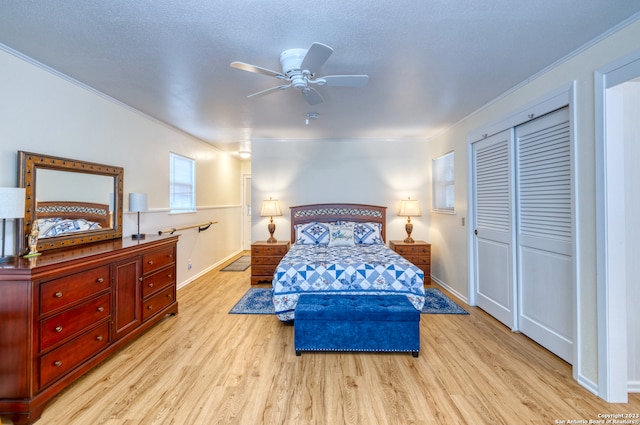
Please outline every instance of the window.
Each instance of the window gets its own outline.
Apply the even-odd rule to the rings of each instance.
[[[454,172],[454,152],[450,152],[437,158],[433,159],[432,166],[432,175],[433,211],[438,212],[454,213],[454,197],[455,193]]]
[[[196,207],[195,193],[195,160],[176,154],[170,152],[170,208],[171,212],[190,212],[195,211]]]

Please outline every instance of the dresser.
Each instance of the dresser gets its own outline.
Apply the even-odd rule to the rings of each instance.
[[[178,236],[149,236],[144,240],[135,241],[128,238],[90,244],[68,249],[48,251],[30,259],[19,258],[11,262],[0,263],[0,375],[0,415],[8,417],[16,424],[30,424],[38,419],[49,400],[120,347],[134,339],[168,314],[175,314],[179,311],[176,296],[176,249]]]
[[[265,241],[261,241],[251,244],[251,285],[262,283],[272,283],[276,267],[284,255],[288,252],[290,245],[290,241],[280,241],[273,243],[269,243]]]
[[[424,273],[424,285],[431,285],[430,261],[431,253],[431,244],[421,241],[416,241],[413,243],[407,243],[403,241],[395,241],[393,240],[389,242],[389,247],[422,270]]]

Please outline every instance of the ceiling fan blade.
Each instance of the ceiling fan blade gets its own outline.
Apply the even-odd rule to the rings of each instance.
[[[356,87],[361,87],[367,85],[369,79],[368,75],[333,75],[329,76],[324,76],[312,81],[319,85],[333,86]]]
[[[302,90],[302,93],[305,98],[305,99],[309,105],[315,105],[320,103],[324,100],[318,91],[313,88],[309,87],[305,88],[307,89]]]
[[[333,53],[333,49],[330,47],[321,43],[314,42],[308,50],[301,64],[301,69],[310,71],[313,75],[327,60],[331,55]]]
[[[229,65],[233,68],[249,72],[261,74],[278,78],[283,79],[287,79],[282,73],[271,70],[261,67],[241,62],[234,61]]]
[[[264,90],[257,92],[247,96],[247,98],[259,97],[264,96],[269,94],[280,90],[284,90],[292,85],[289,85],[291,84],[287,85],[283,85],[274,87]]]

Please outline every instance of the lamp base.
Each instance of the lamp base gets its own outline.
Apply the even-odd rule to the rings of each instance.
[[[415,242],[411,235],[413,228],[413,224],[408,221],[408,222],[405,226],[405,230],[407,234],[407,238],[404,239],[404,242],[407,243],[413,243]]]
[[[137,233],[139,234],[133,234],[132,233],[131,238],[135,240],[140,240],[145,239],[146,235],[147,234],[143,234]]]
[[[272,222],[271,221],[268,225],[268,230],[270,234],[270,236],[267,241],[267,243],[276,243],[277,241],[275,237],[273,236],[276,228],[274,223]]]

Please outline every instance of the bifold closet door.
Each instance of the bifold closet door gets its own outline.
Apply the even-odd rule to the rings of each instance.
[[[519,126],[515,128],[516,149],[517,261],[518,326],[520,331],[568,362],[572,364],[573,356],[574,313],[573,242],[572,169],[571,141],[568,108],[563,108]]]
[[[511,328],[515,330],[514,256],[513,181],[513,169],[511,129],[488,137],[472,145],[473,191],[475,208],[474,239],[474,257],[476,288],[476,302],[478,306]]]

